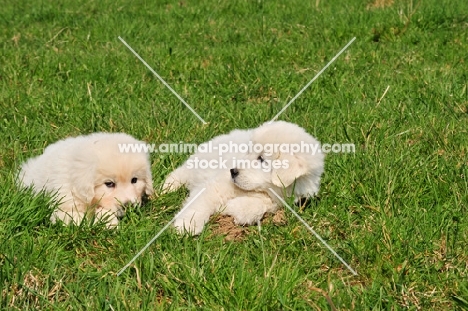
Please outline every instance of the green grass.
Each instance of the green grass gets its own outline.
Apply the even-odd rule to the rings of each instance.
[[[332,310],[328,297],[339,310],[452,310],[468,308],[468,72],[468,2],[464,0],[395,1],[384,8],[368,7],[368,1],[246,1],[122,1],[30,1],[2,1],[0,15],[0,139],[3,147],[0,152],[0,310],[137,310],[197,309],[216,310]],[[255,127],[271,118],[354,36],[358,40],[279,118],[301,125],[324,143],[355,143],[356,154],[329,154],[319,198],[300,214],[360,275],[354,276],[288,212],[286,225],[265,224],[260,234],[256,227],[249,227],[243,241],[226,241],[223,236],[211,234],[217,224],[210,224],[199,238],[181,237],[169,229],[126,271],[117,278],[116,273],[175,215],[187,192],[181,191],[155,198],[142,208],[128,212],[117,231],[108,231],[99,226],[62,227],[47,221],[54,205],[47,195],[33,196],[30,192],[18,189],[14,178],[21,161],[41,153],[45,146],[65,137],[97,131],[122,131],[155,144],[173,142],[200,143],[235,128]],[[121,35],[209,124],[203,125],[117,39]],[[189,155],[179,154],[151,154],[155,186],[159,186],[166,175]]]

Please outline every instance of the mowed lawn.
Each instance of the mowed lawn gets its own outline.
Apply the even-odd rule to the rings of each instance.
[[[0,2],[0,249],[0,310],[181,310],[460,310],[468,308],[468,4],[467,0],[395,0],[305,1],[301,0],[165,1],[86,1],[18,0]],[[49,217],[56,204],[48,194],[35,195],[16,186],[15,179],[19,165],[28,158],[40,154],[48,144],[67,137],[94,132],[125,132],[155,145],[184,142],[200,143],[233,129],[256,127],[274,117],[354,36],[357,40],[277,119],[297,123],[325,144],[354,143],[355,153],[328,153],[319,196],[296,211],[359,273],[355,276],[286,209],[282,220],[268,216],[260,227],[231,227],[226,219],[213,219],[199,237],[178,236],[172,228],[166,231],[120,276],[116,274],[177,213],[188,191],[153,196],[145,206],[128,210],[118,230],[110,231],[99,225],[65,226],[50,224]],[[153,180],[158,193],[164,177],[190,155],[182,153],[151,153]],[[122,44],[119,35],[143,57],[205,121],[204,125]]]

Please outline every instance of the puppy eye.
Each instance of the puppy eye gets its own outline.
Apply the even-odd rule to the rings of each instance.
[[[104,184],[109,188],[114,188],[115,187],[115,183],[111,181],[106,182]]]
[[[262,163],[264,162],[264,158],[260,155],[257,159],[258,160]]]
[[[138,179],[135,177],[131,179],[131,183],[133,184],[137,183]]]

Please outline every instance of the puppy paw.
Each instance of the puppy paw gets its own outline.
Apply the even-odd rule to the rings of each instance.
[[[69,225],[73,224],[76,225],[80,225],[83,220],[85,217],[85,213],[74,210],[70,211],[66,211],[58,209],[53,212],[50,218],[51,222],[55,224],[57,221],[61,222],[65,225]]]
[[[164,194],[175,191],[176,190],[182,186],[182,183],[179,181],[175,179],[170,175],[163,184],[161,194]]]
[[[238,197],[228,201],[225,208],[221,213],[232,216],[234,218],[234,222],[239,225],[250,225],[256,223],[263,218],[264,214],[269,210],[272,202],[265,198],[245,197]]]
[[[265,213],[265,209],[258,209],[246,207],[241,207],[233,213],[230,214],[232,215],[234,219],[234,223],[238,225],[251,225],[256,223],[262,219]]]
[[[187,233],[191,235],[199,235],[203,230],[204,226],[204,222],[196,222],[192,219],[178,218],[175,220],[173,225],[179,234],[183,234]]]
[[[117,216],[115,212],[109,210],[99,209],[97,209],[95,215],[95,223],[100,222],[102,222],[106,224],[106,228],[109,229],[114,229],[118,227],[119,221]]]

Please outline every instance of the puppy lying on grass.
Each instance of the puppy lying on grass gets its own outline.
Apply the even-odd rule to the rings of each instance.
[[[25,187],[32,187],[36,193],[43,190],[55,195],[59,202],[59,207],[52,213],[51,222],[61,221],[66,224],[80,224],[86,215],[95,215],[95,219],[106,221],[108,229],[118,225],[118,218],[124,215],[124,206],[128,204],[140,204],[143,196],[153,194],[152,179],[148,152],[121,152],[122,145],[137,144],[145,144],[126,134],[120,133],[95,133],[90,135],[68,138],[57,142],[47,147],[43,154],[29,160],[22,164],[19,179],[20,184]]]
[[[219,136],[208,142],[194,154],[181,166],[167,176],[162,191],[172,191],[184,185],[191,191],[184,206],[205,189],[175,220],[174,225],[179,232],[187,232],[194,235],[200,234],[211,215],[218,212],[232,216],[236,224],[247,225],[256,223],[268,212],[275,212],[281,204],[275,193],[282,198],[293,196],[297,199],[312,197],[319,191],[320,181],[324,168],[324,155],[319,142],[302,128],[294,124],[282,121],[266,123],[256,129],[244,130],[235,130],[226,135]],[[205,149],[211,149],[207,153]]]

